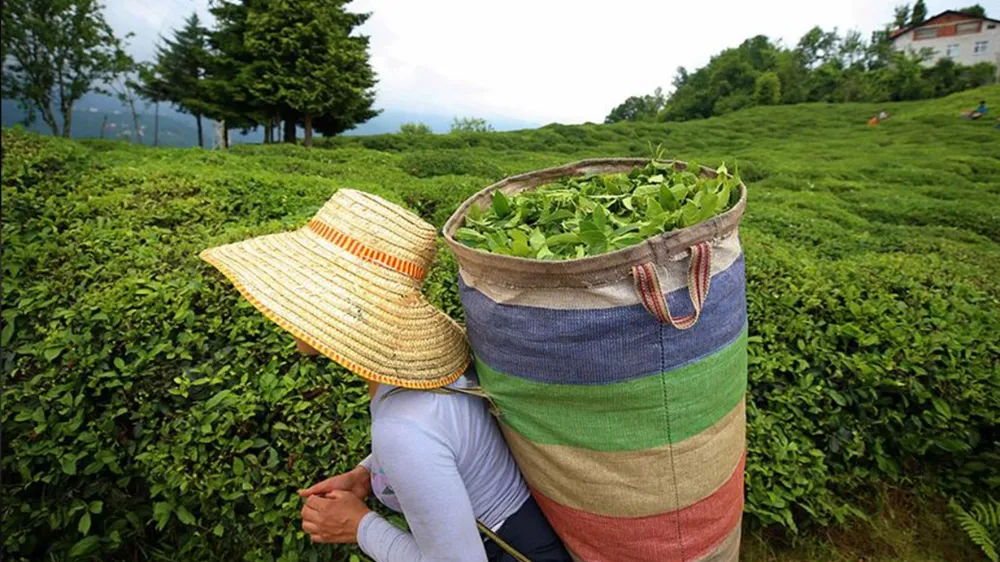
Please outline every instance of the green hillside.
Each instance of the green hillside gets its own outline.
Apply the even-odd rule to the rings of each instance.
[[[439,227],[464,198],[500,177],[589,157],[646,156],[660,143],[670,157],[738,168],[749,187],[748,212],[741,231],[746,253],[750,330],[745,559],[753,560],[975,561],[978,552],[946,517],[946,499],[1000,498],[1000,136],[996,120],[961,120],[957,114],[984,99],[1000,114],[1000,85],[935,100],[884,104],[817,104],[756,108],[702,121],[544,127],[520,132],[323,139],[323,147],[241,145],[228,152],[144,147],[109,141],[71,142],[5,128],[2,139],[2,395],[3,559],[68,559],[72,554],[104,560],[347,560],[353,549],[313,546],[299,533],[297,488],[358,462],[367,452],[367,397],[363,384],[326,360],[298,356],[289,337],[256,312],[196,254],[205,247],[302,225],[337,188],[365,189],[405,204]],[[432,300],[460,319],[453,260],[443,252],[425,288]],[[882,108],[893,116],[873,129],[865,121]]]

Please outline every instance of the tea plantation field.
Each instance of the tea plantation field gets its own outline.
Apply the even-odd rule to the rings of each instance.
[[[981,554],[948,517],[947,501],[968,505],[973,498],[1000,497],[1000,134],[995,121],[966,121],[956,115],[982,98],[1000,111],[1000,85],[936,100],[879,106],[850,104],[757,108],[707,120],[680,123],[553,126],[523,132],[413,136],[392,135],[324,140],[312,150],[296,146],[238,146],[230,152],[149,148],[108,141],[64,141],[4,128],[2,135],[2,493],[2,556],[6,560],[349,560],[357,549],[312,545],[299,533],[297,488],[358,462],[367,453],[367,396],[363,385],[327,360],[298,356],[290,338],[254,311],[197,253],[208,246],[301,226],[338,187],[366,189],[407,205],[439,227],[465,197],[503,176],[594,156],[645,156],[660,143],[670,157],[738,168],[750,190],[743,230],[751,327],[745,560],[980,560]],[[439,305],[460,319],[453,260],[442,252],[425,291]],[[873,129],[865,121],[884,106],[893,117]]]

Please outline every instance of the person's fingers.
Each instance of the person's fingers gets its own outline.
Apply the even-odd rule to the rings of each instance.
[[[331,503],[334,498],[328,498],[317,495],[312,495],[307,498],[305,505],[315,510],[319,510],[327,506]],[[329,496],[338,492],[339,491],[331,491],[326,495]]]
[[[320,543],[327,544],[335,542],[332,538],[327,535],[316,534],[314,535],[310,535],[310,540],[314,543]]]
[[[311,521],[303,521],[302,527],[304,531],[312,535],[320,532],[320,527],[315,523]]]
[[[305,497],[317,494],[325,493],[336,488],[338,477],[331,477],[299,492],[299,495]]]
[[[323,495],[321,498],[327,500],[327,503],[338,501],[345,497],[353,494],[349,492],[342,490],[336,489],[338,490],[332,490]]]
[[[303,519],[310,518],[319,517],[319,512],[314,505],[303,505],[301,512]],[[316,495],[312,497],[317,497]]]

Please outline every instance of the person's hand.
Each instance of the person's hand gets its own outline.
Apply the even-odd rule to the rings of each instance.
[[[320,354],[317,350],[307,343],[299,338],[295,337],[296,347],[298,352],[304,355],[310,356],[314,356]]]
[[[309,496],[302,510],[302,530],[310,535],[311,541],[315,543],[356,543],[359,525],[361,520],[370,510],[363,502],[350,492],[339,490],[334,490],[323,497],[316,495]]]
[[[360,500],[364,501],[372,492],[369,472],[364,467],[360,465],[348,472],[328,478],[304,490],[298,492],[301,497],[307,498],[315,495],[324,496],[337,490],[350,492]]]

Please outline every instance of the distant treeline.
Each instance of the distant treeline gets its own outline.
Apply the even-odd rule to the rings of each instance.
[[[840,35],[836,29],[827,32],[817,26],[803,36],[794,48],[788,48],[761,35],[748,39],[737,47],[727,49],[712,58],[707,65],[691,73],[681,66],[675,75],[672,94],[664,95],[659,88],[651,95],[630,97],[607,116],[607,123],[625,120],[646,120],[677,121],[715,116],[753,106],[821,102],[874,102],[915,100],[942,96],[995,82],[996,66],[987,62],[965,67],[948,58],[941,58],[932,66],[923,65],[933,54],[928,48],[918,52],[895,52],[889,39],[890,29],[921,22],[926,13],[915,6],[911,17],[897,10],[897,18],[892,25],[874,33],[867,42],[857,30]],[[981,7],[966,8],[982,15]]]

